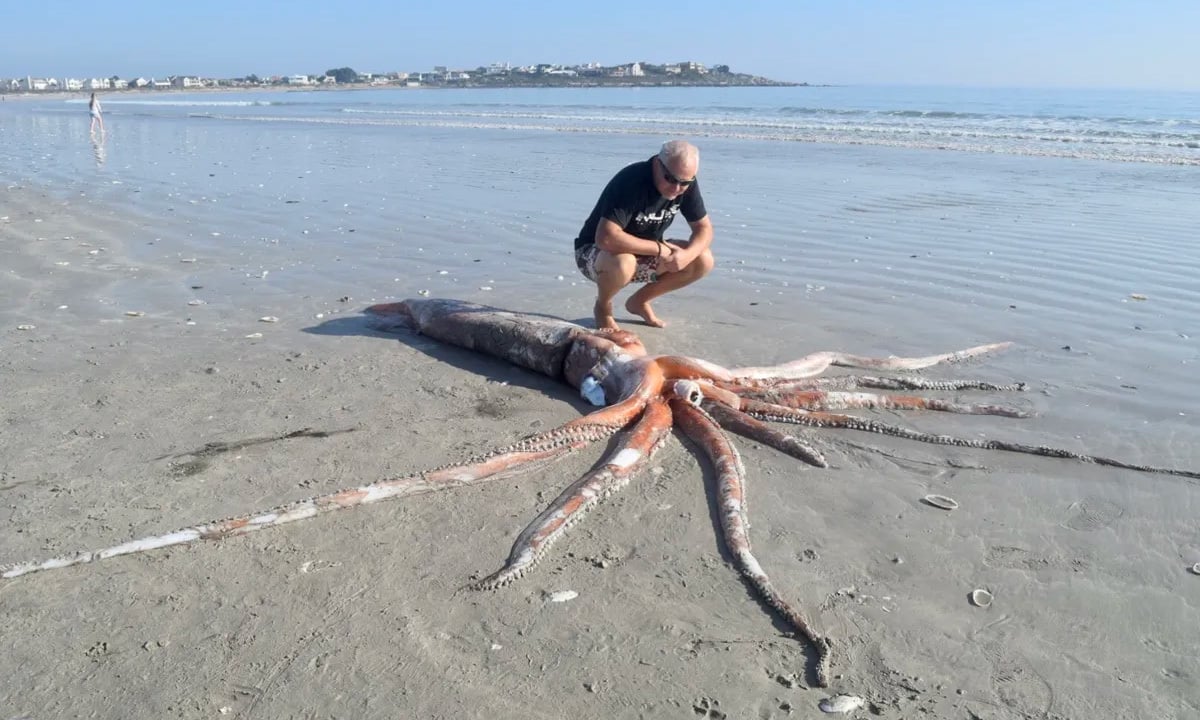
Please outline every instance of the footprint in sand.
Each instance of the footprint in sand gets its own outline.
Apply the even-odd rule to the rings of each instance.
[[[718,708],[720,704],[718,700],[706,697],[702,697],[693,704],[693,710],[696,715],[705,718],[713,718],[716,720],[725,720],[728,716]]]
[[[1036,571],[1043,570],[1069,570],[1075,572],[1087,570],[1090,564],[1088,560],[1081,558],[1068,558],[1057,555],[1040,555],[1026,549],[1018,547],[996,545],[988,548],[984,561],[989,567],[995,567]]]
[[[1001,703],[1024,718],[1045,718],[1052,704],[1054,697],[1053,689],[1043,676],[1034,669],[1031,664],[1020,655],[1007,649],[1004,643],[986,644],[982,649],[984,655],[992,665],[991,681],[994,694]]]
[[[1098,530],[1107,527],[1124,515],[1126,509],[1108,500],[1100,498],[1088,498],[1072,503],[1067,510],[1062,526],[1079,531],[1085,532]]]

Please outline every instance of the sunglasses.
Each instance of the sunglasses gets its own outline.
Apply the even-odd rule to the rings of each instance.
[[[695,183],[697,179],[682,180],[673,175],[664,162],[663,163],[660,158],[659,162],[666,182],[681,187],[687,187]]]

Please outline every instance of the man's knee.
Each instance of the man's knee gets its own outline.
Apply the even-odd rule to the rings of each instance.
[[[710,249],[706,249],[689,264],[688,269],[692,270],[693,276],[697,279],[705,276],[711,272],[715,265],[715,261]]]
[[[611,280],[619,280],[623,285],[630,283],[637,269],[637,256],[627,253],[611,254],[602,250],[597,257],[596,266],[597,273],[608,275]]]

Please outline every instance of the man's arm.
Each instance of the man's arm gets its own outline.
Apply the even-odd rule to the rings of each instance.
[[[595,238],[595,243],[598,248],[611,254],[629,253],[630,254],[656,256],[660,255],[660,246],[656,241],[639,238],[626,232],[615,222],[610,219],[602,217],[598,223]],[[669,249],[661,248],[662,253],[669,252]]]
[[[688,223],[691,230],[690,242],[686,248],[672,244],[668,241],[667,245],[673,251],[658,262],[658,269],[662,272],[676,272],[686,267],[710,247],[713,236],[713,227],[708,214],[698,220]]]

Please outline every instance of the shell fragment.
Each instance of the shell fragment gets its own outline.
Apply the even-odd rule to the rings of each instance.
[[[971,602],[975,607],[986,608],[991,605],[993,598],[992,594],[988,591],[984,589],[977,589],[971,592],[970,599]]]
[[[843,714],[852,712],[864,706],[865,702],[861,697],[842,694],[821,700],[818,706],[822,712]]]
[[[957,509],[959,506],[958,502],[951,498],[943,495],[935,494],[930,494],[923,497],[923,502],[929,505],[940,509],[949,510]]]

